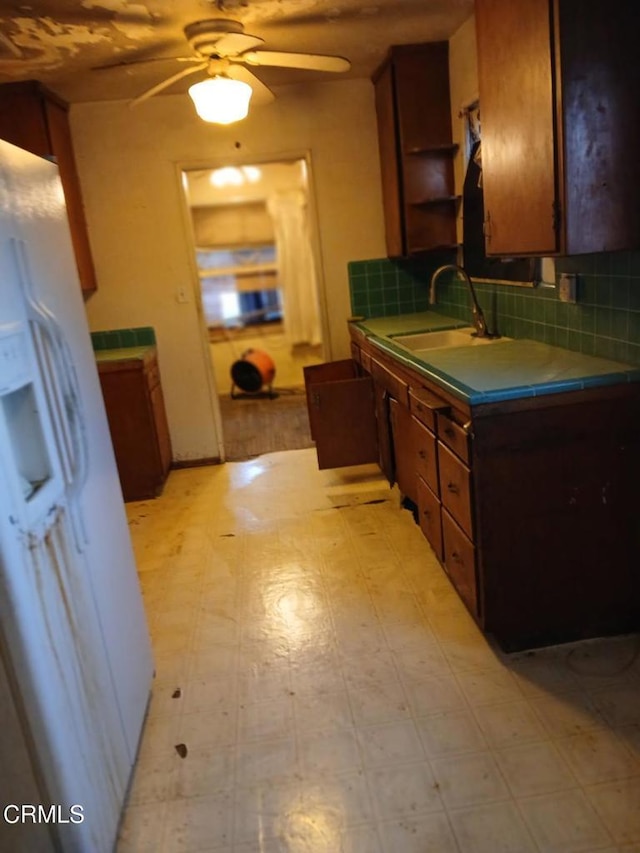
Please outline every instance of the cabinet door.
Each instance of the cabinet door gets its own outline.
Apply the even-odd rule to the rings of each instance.
[[[389,257],[401,257],[404,253],[404,244],[401,214],[403,203],[401,192],[400,164],[396,141],[397,134],[395,108],[393,66],[389,61],[381,70],[375,81],[375,102],[377,118],[380,161],[387,253]]]
[[[549,0],[475,0],[480,103],[482,122],[482,153],[486,251],[488,255],[556,253],[559,249],[556,225],[557,180],[554,138],[554,89],[551,26]]]
[[[473,615],[477,617],[479,613],[477,590],[475,559],[475,549],[472,543],[444,508],[442,514],[442,523],[444,550],[444,562],[446,570],[459,595]]]
[[[0,138],[41,157],[48,157],[52,154],[45,116],[37,84],[27,81],[20,83],[3,84],[0,88]]]
[[[373,382],[370,377],[357,376],[357,367],[351,359],[304,368],[311,433],[314,440],[320,469],[341,467],[369,463],[378,461],[378,445]]]
[[[82,290],[85,295],[94,292],[97,287],[96,278],[88,235],[88,231],[75,161],[66,108],[47,98],[45,106],[52,151],[56,159],[64,192],[72,242]]]
[[[417,477],[417,483],[419,522],[422,531],[432,547],[439,561],[443,564],[444,558],[440,501],[421,477]]]
[[[402,496],[408,497],[416,505],[418,500],[417,489],[417,473],[415,443],[415,437],[412,417],[408,409],[401,405],[397,400],[390,398],[390,411],[392,430],[392,435],[395,463],[395,477]]]
[[[375,381],[374,386],[375,409],[378,443],[378,463],[391,487],[395,481],[395,466],[392,439],[392,432],[390,416],[390,404],[391,398],[388,390]]]

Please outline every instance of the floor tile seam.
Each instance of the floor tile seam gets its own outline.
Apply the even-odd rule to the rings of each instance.
[[[591,731],[596,731],[609,730],[613,727],[603,718],[597,719],[593,719],[592,723],[585,724],[582,722],[579,723],[579,728],[567,733],[567,732],[560,733],[554,730],[553,723],[546,720],[542,710],[537,707],[534,701],[530,703],[534,713],[539,720],[543,728],[548,734],[550,739],[556,740],[571,734],[585,734]],[[571,726],[574,727],[576,724],[572,722]],[[553,717],[557,720],[557,716]],[[564,724],[560,723],[561,727]]]
[[[550,794],[539,794],[514,798],[516,806],[523,821],[529,830],[530,833],[533,837],[533,830],[526,818],[524,811],[524,806],[528,802],[533,802],[537,800],[542,800],[551,796],[572,793],[582,793],[591,814],[594,818],[597,825],[599,825],[609,840],[594,848],[591,844],[587,849],[590,852],[598,849],[607,850],[611,847],[617,850],[617,843],[614,838],[608,827],[598,813],[593,803],[590,799],[586,790],[579,785],[575,788],[567,789]],[[640,840],[640,834],[637,839]]]
[[[577,784],[586,792],[587,788],[597,785],[606,784],[614,784],[623,783],[636,780],[640,781],[640,771],[637,770],[632,773],[627,773],[620,775],[611,776],[597,780],[586,780],[579,777],[576,771],[570,766],[570,769],[577,780]]]
[[[195,632],[195,619],[190,619],[185,616],[184,620],[179,620],[174,623],[170,620],[162,620],[162,613],[156,613],[153,618],[149,621],[149,631],[153,640],[158,639],[162,632],[169,634],[185,634],[185,642],[190,642],[191,638]],[[183,622],[187,624],[180,624]]]
[[[517,704],[525,706],[530,710],[533,717],[539,728],[539,733],[534,737],[529,738],[512,742],[512,746],[518,743],[526,744],[546,742],[552,738],[534,713],[532,708],[525,702],[520,699],[516,700],[508,700],[504,702],[481,704],[482,705],[474,704],[470,705],[473,718],[485,737],[490,746],[498,748],[503,744],[492,743],[486,734],[481,719],[481,711],[484,709],[492,709],[505,708]]]
[[[301,749],[300,744],[304,738],[304,734],[310,734],[300,727],[299,714],[299,710],[294,696],[292,696],[292,706],[293,728],[296,746],[296,754],[300,762]],[[333,693],[341,693],[346,699],[349,710],[349,717],[351,724],[349,728],[356,732],[357,730],[357,723],[348,689],[347,682],[341,667],[340,668],[341,690],[335,691],[327,691]],[[313,694],[303,694],[311,696]],[[293,692],[293,683],[291,687]]]
[[[426,714],[416,714],[410,705],[410,712],[422,743],[425,754],[429,760],[481,753],[487,751],[491,751],[491,747],[482,729],[479,725],[469,706],[459,709],[444,709]],[[454,710],[462,710],[469,714],[477,727],[480,735],[484,744],[484,749],[469,749],[453,754],[449,754],[441,756],[430,756],[422,734],[421,720],[426,720],[450,714]]]
[[[250,737],[243,736],[240,716],[240,712],[246,709],[247,705],[255,706],[266,705],[270,700],[264,700],[264,702],[254,702],[248,703],[241,700],[237,703],[238,724],[235,742],[237,746],[254,746],[263,742],[273,742],[273,737],[267,737],[259,736],[248,738]],[[293,724],[294,710],[294,697],[291,691],[287,691],[287,695],[285,696],[286,702],[289,706],[291,723]]]
[[[636,755],[631,745],[627,744],[625,740],[620,734],[616,727],[610,726],[603,729],[589,730],[592,731],[608,731],[612,736],[614,741],[626,755],[634,763],[636,767],[635,771],[620,778],[628,778],[640,776],[640,753]],[[554,741],[560,750],[559,744],[573,740],[577,737],[588,735],[591,732],[586,732],[559,737],[554,739]]]
[[[424,620],[424,626],[429,632],[429,638],[424,638],[421,642],[411,643],[402,646],[398,648],[391,646],[387,637],[387,643],[394,654],[399,655],[405,652],[415,649],[416,651],[424,644],[424,639],[427,639],[431,643],[435,644],[436,650],[441,656],[443,664],[445,664],[450,672],[452,672],[449,662],[445,654],[444,649],[440,641],[433,632],[426,618]]]
[[[168,806],[166,801],[160,801],[154,805],[160,806],[161,814],[161,824],[158,853],[165,853],[165,836],[167,829],[167,818]],[[126,827],[126,823],[129,810],[129,806],[125,800],[125,805],[118,831],[114,853],[120,853],[120,847],[118,843],[122,832]],[[132,853],[138,853],[138,851],[128,847]],[[171,853],[171,851],[166,851],[166,853]],[[137,807],[133,804],[132,808]],[[148,804],[140,804],[143,805],[150,805]]]
[[[344,672],[340,666],[340,671],[344,693],[349,709],[349,713],[356,746],[358,753],[360,766],[366,788],[369,805],[373,814],[375,807],[375,799],[373,789],[366,772],[364,760],[364,751],[359,736],[359,726],[354,711],[352,699]],[[300,730],[294,704],[294,723],[296,734],[296,748],[299,749],[300,737]]]
[[[205,656],[200,651],[196,655],[193,649],[189,649],[188,654],[189,659],[187,665],[186,679],[189,681],[207,677],[214,678],[230,678],[232,674],[237,673],[238,665],[237,657],[238,650],[235,650],[234,660],[225,661],[226,666],[207,667],[202,662]]]
[[[421,760],[397,765],[387,765],[391,767],[426,766],[434,782],[432,786],[437,796],[437,800],[432,807],[423,809],[418,807],[414,808],[409,812],[402,811],[392,816],[382,814],[379,810],[374,792],[376,788],[374,775],[376,770],[383,770],[384,766],[364,769],[364,774],[369,792],[372,807],[375,814],[377,823],[394,820],[399,820],[425,817],[435,814],[441,814],[446,815],[446,807],[438,786],[434,771],[427,758]]]
[[[485,734],[472,706],[471,712],[480,730],[488,745],[488,749],[492,753],[507,787],[512,791],[512,795],[516,798],[516,792],[512,790],[507,777],[501,766],[497,756],[500,752],[511,747],[515,748],[519,746],[523,747],[544,744],[550,745],[558,757],[559,756],[563,765],[570,775],[575,781],[577,788],[582,787],[582,783],[565,757],[558,748],[557,743],[561,738],[554,738],[544,727],[541,720],[537,720],[541,725],[542,733],[542,737],[523,740],[519,740],[510,744],[506,743],[496,744],[490,742]],[[501,704],[513,704],[511,703],[498,703]]]
[[[227,851],[233,849],[233,844],[229,845],[229,843],[226,842],[212,846],[191,848],[184,853],[227,853]],[[169,816],[167,816],[163,833],[163,840],[159,853],[176,853],[176,848],[172,844],[169,834]],[[185,798],[179,797],[167,802],[168,811],[170,811],[171,803],[175,806],[183,803],[185,799],[193,800],[200,799],[202,800],[210,798],[206,795],[199,797],[195,797]],[[233,829],[233,823],[229,827],[229,834],[231,834]]]
[[[342,644],[339,639],[339,633],[337,629],[336,619],[336,615],[332,606],[332,600],[333,596],[328,596],[328,615],[332,630],[332,635],[335,639],[339,660],[338,662],[341,670],[341,674],[345,683],[345,690],[346,688],[346,678],[344,670],[342,666],[342,659],[344,656],[344,651],[342,648]],[[367,589],[367,595],[369,598],[369,603],[373,606],[370,595]]]
[[[489,743],[484,733],[476,721],[482,737],[486,744],[486,750],[476,750],[454,756],[443,756],[438,760],[446,760],[451,757],[464,757],[474,755],[489,755],[493,764],[494,768],[502,782],[506,791],[508,792],[508,798],[515,800],[515,795],[501,766],[496,754],[497,750]],[[472,709],[469,709],[473,718],[475,719]],[[507,798],[500,798],[500,801]]]
[[[530,828],[520,812],[516,799],[513,796],[508,800],[495,801],[491,803],[485,803],[449,809],[447,813],[447,817],[450,823],[457,844],[458,842],[458,834],[455,830],[456,825],[455,818],[456,814],[460,814],[468,811],[483,805],[494,805],[497,803],[505,803],[509,802],[514,808],[523,829],[531,843],[531,853],[547,853],[540,848]],[[465,853],[460,846],[461,853]],[[555,851],[555,853],[560,853],[560,851]]]
[[[640,799],[640,780],[636,775],[625,779],[615,780],[608,780],[581,785],[581,789],[591,804],[592,802],[592,797],[604,789],[618,788],[622,784],[632,785],[636,790]],[[639,826],[637,838],[630,840],[640,842],[640,828]]]
[[[431,774],[434,775],[429,756],[425,755],[422,757],[404,758],[404,759],[371,764],[363,763],[363,771],[369,774],[373,774],[377,771],[381,771],[395,769],[400,769],[412,767],[422,767],[426,766]]]
[[[533,743],[528,743],[514,744],[510,747],[502,747],[492,748],[499,766],[500,766],[500,760],[498,756],[503,752],[509,749],[516,749],[520,747],[524,748],[537,745],[542,744],[550,748],[553,753],[569,776],[573,784],[573,789],[581,788],[582,784],[580,780],[569,763],[559,749],[556,742],[550,738],[544,741]],[[507,786],[511,788],[506,773],[502,772],[505,779]],[[512,791],[514,798],[518,799],[520,795],[518,795],[516,791]],[[571,789],[566,788],[556,789],[560,792]],[[546,795],[546,792],[539,795],[541,796]],[[537,794],[532,794],[528,796],[537,796]],[[526,797],[528,795],[521,795]]]

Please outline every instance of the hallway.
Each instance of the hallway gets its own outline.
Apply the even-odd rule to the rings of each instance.
[[[422,853],[615,853],[640,853],[640,666],[637,637],[591,642],[507,657],[497,652],[477,630],[410,516],[374,466],[319,472],[313,448],[267,455],[246,462],[172,472],[160,499],[127,505],[155,652],[157,679],[118,849],[119,853]]]

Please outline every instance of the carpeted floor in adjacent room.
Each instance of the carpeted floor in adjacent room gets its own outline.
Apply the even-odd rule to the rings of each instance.
[[[275,451],[304,449],[313,445],[309,429],[306,396],[303,388],[277,389],[275,398],[245,395],[232,398],[227,394],[220,397],[224,442],[227,461],[241,461]]]

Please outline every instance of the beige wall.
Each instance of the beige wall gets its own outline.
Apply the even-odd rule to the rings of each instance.
[[[385,255],[373,87],[368,80],[343,81],[282,88],[274,104],[254,109],[246,121],[226,129],[200,122],[186,96],[159,96],[131,110],[125,102],[101,102],[74,105],[71,112],[72,131],[100,289],[86,304],[92,330],[152,324],[156,330],[164,388],[174,452],[178,461],[218,456],[214,411],[207,388],[212,375],[195,296],[197,284],[188,228],[177,167],[259,161],[310,152],[326,310],[326,354],[335,359],[349,355],[346,319],[350,313],[346,262]],[[188,302],[177,301],[180,288],[186,289]]]

